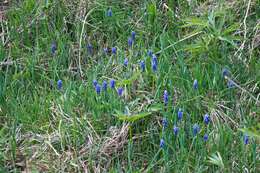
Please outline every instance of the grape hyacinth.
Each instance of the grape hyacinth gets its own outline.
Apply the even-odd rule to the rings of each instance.
[[[198,124],[194,124],[193,127],[193,135],[196,136],[200,129],[200,128]]]
[[[117,91],[119,96],[122,96],[123,94],[123,88],[121,87],[117,89],[119,90]]]
[[[206,134],[208,133],[204,134],[203,139],[205,142],[208,141],[208,134]]]
[[[95,88],[98,83],[97,80],[94,79],[93,81],[93,85]]]
[[[164,91],[163,100],[165,105],[169,104],[168,103],[169,98],[167,90]]]
[[[156,55],[154,53],[152,56],[152,62],[156,64],[157,66],[158,64],[158,60]]]
[[[147,55],[150,57],[152,57],[153,53],[151,50],[148,50]]]
[[[249,136],[246,134],[245,134],[243,139],[244,141],[244,143],[245,145],[249,144]]]
[[[179,109],[177,114],[177,118],[178,120],[182,120],[183,115],[183,111],[180,109]]]
[[[116,47],[112,47],[111,51],[113,52],[111,53],[115,55],[117,52],[117,48]]]
[[[155,73],[157,70],[157,64],[153,62],[152,63],[152,69]]]
[[[112,9],[110,7],[107,12],[107,16],[110,17],[112,17]]]
[[[162,123],[163,129],[165,129],[168,125],[167,119],[165,118],[163,118]]]
[[[198,88],[198,82],[196,78],[193,83],[193,87],[196,91]]]
[[[116,80],[112,79],[110,81],[110,88],[113,89],[115,88],[115,81]]]
[[[140,67],[142,72],[146,71],[145,70],[145,62],[142,60],[140,63]]]
[[[160,148],[164,148],[165,144],[165,142],[162,138],[160,141]]]
[[[179,128],[176,126],[173,127],[173,132],[175,136],[177,136],[179,131]]]
[[[133,42],[132,38],[128,38],[128,46],[131,47],[132,47],[133,43]]]
[[[228,78],[227,84],[228,88],[232,88],[235,87],[235,82],[233,80],[229,79]]]
[[[62,80],[58,80],[57,82],[57,86],[58,90],[61,90],[62,88]]]
[[[222,71],[222,75],[224,78],[229,75],[229,72],[227,68],[224,68]]]
[[[209,124],[210,120],[210,116],[207,114],[205,114],[204,117],[204,122],[207,126]]]
[[[132,30],[131,35],[132,40],[135,40],[136,34],[134,30],[133,32]]]
[[[99,95],[101,91],[101,88],[99,84],[98,83],[95,87],[96,93]]]
[[[102,86],[102,90],[105,91],[107,90],[107,82],[105,81],[103,81]]]
[[[56,50],[57,50],[57,46],[56,42],[53,42],[51,45],[51,53],[54,54],[55,54]]]
[[[124,60],[124,66],[127,67],[128,65],[128,59],[126,57]]]

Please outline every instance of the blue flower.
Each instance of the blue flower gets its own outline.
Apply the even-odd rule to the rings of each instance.
[[[210,120],[210,116],[207,114],[205,114],[204,117],[204,122],[207,126],[209,124]]]
[[[229,72],[227,68],[223,68],[222,72],[222,76],[225,77],[229,75]]]
[[[165,143],[163,139],[161,139],[160,142],[160,148],[164,148],[165,147]]]
[[[92,44],[89,43],[87,46],[88,53],[91,54],[93,53],[93,48]]]
[[[152,68],[155,73],[157,70],[157,65],[154,63],[152,63]]]
[[[151,50],[148,50],[147,55],[150,57],[152,57],[153,53]]]
[[[142,60],[140,63],[140,67],[143,73],[145,70],[145,62]]]
[[[198,82],[196,78],[193,83],[193,87],[196,91],[198,88]]]
[[[132,30],[131,35],[132,40],[135,40],[136,34],[134,30],[133,32]]]
[[[133,42],[132,38],[128,38],[128,46],[131,47],[132,47],[133,43]]]
[[[173,132],[175,136],[178,134],[179,130],[180,129],[176,126],[173,127]]]
[[[110,81],[110,88],[114,89],[115,87],[115,81],[116,80],[112,79]]]
[[[183,111],[180,109],[179,109],[177,114],[177,118],[178,120],[182,120],[183,115]]]
[[[102,90],[105,91],[107,90],[107,82],[105,81],[103,81],[102,86]]]
[[[245,134],[243,139],[244,141],[244,143],[245,145],[249,144],[249,136],[246,134]]]
[[[165,89],[163,97],[164,103],[166,106],[168,103],[168,98],[169,100],[168,95],[167,89],[166,91]]]
[[[235,82],[233,80],[229,79],[228,78],[227,84],[228,88],[234,88],[235,86]]]
[[[56,50],[57,50],[57,46],[56,42],[53,42],[51,45],[51,53],[54,54],[55,54]]]
[[[119,87],[117,91],[119,96],[122,96],[123,94],[123,88],[121,87]]]
[[[127,67],[128,63],[128,59],[126,57],[124,60],[124,66]]]
[[[158,60],[156,55],[154,53],[152,56],[152,62],[157,65],[158,65]]]
[[[208,134],[206,132],[203,137],[203,139],[205,142],[208,141]]]
[[[95,87],[96,93],[99,95],[101,91],[101,88],[99,84],[98,83]]]
[[[167,127],[168,123],[166,118],[163,118],[162,123],[163,129],[165,129]]]
[[[93,85],[95,88],[98,83],[97,80],[94,79],[93,81]]]
[[[110,17],[112,17],[112,9],[110,7],[107,12],[107,16]]]
[[[103,50],[106,55],[108,52],[108,48],[106,46]]]
[[[194,124],[193,127],[193,134],[195,137],[200,130],[200,128],[198,124]]]
[[[58,90],[61,90],[62,88],[62,80],[58,80],[57,82],[57,86]]]
[[[114,54],[114,56],[117,52],[117,48],[116,47],[112,47],[112,54]]]

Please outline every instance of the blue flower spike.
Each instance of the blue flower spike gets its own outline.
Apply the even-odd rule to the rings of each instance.
[[[117,91],[119,96],[121,97],[123,94],[123,88],[121,87],[119,87]]]
[[[112,17],[112,9],[110,7],[107,12],[107,17]]]
[[[132,40],[135,40],[136,36],[136,32],[134,30],[133,32],[132,30],[131,35]]]
[[[140,67],[142,72],[146,71],[145,70],[145,62],[142,60],[140,63]]]
[[[107,91],[107,81],[103,81],[102,85],[102,89],[103,91]]]
[[[199,133],[200,129],[199,125],[198,124],[194,124],[193,127],[193,135],[195,136]]]
[[[51,53],[54,55],[57,49],[57,45],[56,42],[52,42],[51,47]]]
[[[128,38],[128,46],[131,47],[132,47],[133,43],[133,39],[132,38]]]
[[[148,50],[147,55],[150,57],[152,57],[153,53],[151,50]]]
[[[110,81],[110,88],[113,89],[115,88],[115,81],[116,80],[112,79]]]
[[[112,53],[112,54],[116,55],[117,51],[117,48],[116,47],[112,47],[111,51]]]
[[[162,124],[164,130],[168,125],[167,119],[164,117],[162,121]]]
[[[249,137],[246,133],[243,138],[244,144],[247,145],[249,144]]]
[[[128,59],[126,57],[124,60],[124,66],[127,67],[128,65]]]
[[[164,148],[165,146],[165,142],[162,138],[160,141],[160,148]]]
[[[193,87],[196,91],[198,88],[198,82],[196,78],[193,83]]]
[[[182,120],[183,116],[183,111],[180,109],[179,109],[177,114],[177,118],[179,121]]]
[[[179,131],[179,127],[176,126],[176,124],[173,128],[173,132],[175,136],[177,136]]]
[[[163,99],[165,105],[169,104],[168,103],[169,98],[167,90],[164,90]]]
[[[58,80],[57,82],[57,86],[58,90],[61,90],[62,88],[62,84],[63,86],[62,81],[63,80]]]
[[[210,122],[210,116],[207,114],[204,115],[204,119],[203,119],[205,124],[208,125]]]
[[[95,87],[96,93],[99,95],[101,91],[101,88],[99,84],[98,83]]]
[[[208,134],[206,132],[203,137],[204,142],[207,142],[208,140]]]
[[[98,83],[96,79],[94,79],[93,81],[93,85],[95,88]]]

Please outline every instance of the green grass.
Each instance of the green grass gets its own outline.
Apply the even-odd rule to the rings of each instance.
[[[3,21],[1,23],[0,70],[0,172],[85,172],[168,172],[260,172],[260,102],[259,98],[260,70],[259,32],[260,0],[247,1],[199,0],[194,1],[172,0],[163,2],[154,0],[136,1],[77,1],[73,2],[57,0],[43,1],[26,0],[18,3],[10,2]],[[101,86],[105,79],[108,84],[108,90],[97,95],[92,81],[96,79]],[[151,59],[146,52],[151,49],[158,59],[157,72],[152,71]],[[136,38],[132,47],[129,47],[127,41],[132,31],[136,31]],[[163,102],[164,89],[169,92],[169,102],[165,106]],[[192,133],[195,122],[200,126],[200,131],[195,137]],[[210,116],[211,121],[209,125],[204,124],[203,117],[207,112]],[[183,119],[179,122],[176,115],[179,109],[183,109]],[[110,79],[116,79],[116,89],[109,88]],[[146,70],[142,72],[140,66],[140,60],[145,60]],[[55,41],[58,50],[52,55],[51,45]],[[179,126],[179,134],[175,136],[172,129],[174,125]],[[124,89],[123,96],[118,96],[117,90],[120,86]],[[62,89],[58,91],[57,82],[60,78],[63,83]],[[93,45],[93,54],[88,53],[87,44]],[[244,135],[249,135],[249,145],[244,144]],[[226,78],[222,75],[224,67],[230,72]],[[194,79],[198,79],[198,90],[193,88]],[[126,56],[129,61],[127,68],[122,65]],[[168,125],[164,129],[162,123],[163,118],[167,119]],[[234,81],[234,87],[227,87],[228,80]],[[117,48],[117,54],[113,55],[111,51],[112,46]],[[205,133],[209,135],[208,142],[202,141]],[[110,7],[112,11],[112,17],[105,16]],[[160,139],[165,140],[165,146],[160,148]],[[103,50],[106,46],[109,51],[107,55]]]

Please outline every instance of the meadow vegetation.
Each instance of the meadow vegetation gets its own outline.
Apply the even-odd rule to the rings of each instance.
[[[148,172],[260,172],[260,17],[260,0],[165,0],[94,0],[90,1],[48,0],[43,1],[25,0],[23,1],[3,1],[0,13],[1,22],[0,67],[0,172]]]

